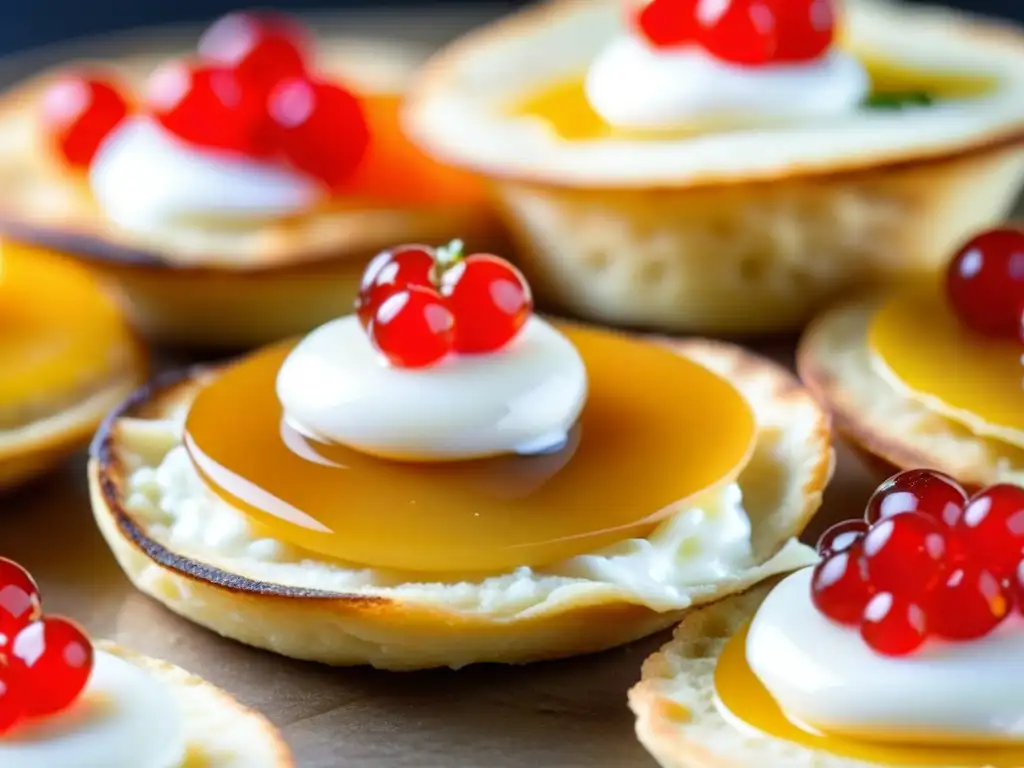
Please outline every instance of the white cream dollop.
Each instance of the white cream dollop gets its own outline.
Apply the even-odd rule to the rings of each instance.
[[[84,693],[74,706],[62,714],[20,727],[0,739],[0,766],[7,768],[179,768],[185,761],[186,747],[182,717],[171,694],[164,685],[138,667],[104,651],[97,650],[92,675]]]
[[[722,62],[694,45],[671,50],[655,50],[636,35],[622,35],[611,42],[591,65],[584,85],[590,105],[605,122],[618,128],[644,130],[673,129],[710,120],[717,124],[746,126],[792,120],[835,117],[856,108],[869,92],[870,80],[863,66],[853,56],[834,49],[812,62],[745,67]]]
[[[913,736],[948,739],[989,737],[997,740],[1024,741],[1024,688],[1007,682],[1024,677],[1024,619],[1014,614],[989,636],[969,642],[951,643],[931,642],[913,655],[901,658],[884,657],[869,649],[856,629],[837,625],[819,613],[810,600],[811,568],[806,568],[786,578],[769,594],[753,619],[747,639],[746,653],[751,669],[790,718],[822,731],[870,734],[880,740]]]
[[[107,217],[124,229],[140,235],[155,235],[183,222],[235,223],[285,217],[306,211],[322,197],[323,191],[313,179],[288,168],[228,153],[194,147],[175,137],[148,117],[129,118],[105,140],[91,164],[89,178],[93,195]]]
[[[323,325],[303,339],[289,355],[278,374],[277,391],[288,424],[299,433],[326,442],[342,444],[380,456],[421,460],[457,460],[511,453],[538,453],[563,445],[581,412],[587,396],[587,373],[580,355],[568,339],[545,321],[532,316],[511,344],[494,353],[479,355],[453,355],[425,369],[400,369],[390,366],[372,345],[356,316],[348,316]]]

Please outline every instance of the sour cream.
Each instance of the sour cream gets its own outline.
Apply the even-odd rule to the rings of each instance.
[[[183,720],[170,691],[140,668],[108,653],[97,651],[91,678],[79,701],[64,713],[19,727],[0,738],[0,764],[5,768],[171,768],[180,768],[184,763],[186,752]]]
[[[120,227],[139,235],[156,235],[184,222],[233,224],[285,217],[303,212],[316,204],[323,194],[317,183],[303,174],[285,167],[237,155],[194,147],[175,137],[149,118],[139,117],[127,120],[106,139],[90,167],[89,179],[93,194],[106,216]]]
[[[759,609],[748,632],[746,652],[751,669],[789,718],[823,732],[848,733],[880,741],[918,737],[931,742],[988,738],[994,741],[1024,742],[1024,689],[1008,682],[1024,676],[1024,619],[1014,614],[989,636],[969,642],[931,642],[913,655],[901,658],[883,657],[869,648],[856,629],[835,624],[819,613],[810,600],[811,567],[790,575],[771,592]]]
[[[857,107],[869,92],[870,82],[864,67],[853,57],[836,49],[813,62],[744,67],[720,61],[696,46],[657,51],[635,35],[624,35],[614,40],[593,62],[584,81],[589,103],[605,122],[618,128],[644,130],[675,129],[708,121],[746,125],[838,116]]]
[[[512,453],[539,453],[563,446],[582,410],[587,394],[587,375],[583,361],[572,343],[551,325],[532,316],[515,339],[501,351],[483,355],[454,355],[427,369],[398,369],[388,364],[373,347],[357,318],[350,316],[325,324],[301,341],[284,362],[277,378],[277,391],[288,425],[307,437],[348,446],[380,456],[421,461],[466,459]]]

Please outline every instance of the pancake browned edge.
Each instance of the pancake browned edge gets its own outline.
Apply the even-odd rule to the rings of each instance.
[[[48,471],[86,445],[107,414],[142,382],[146,375],[145,354],[136,347],[124,372],[77,400],[66,404],[58,410],[13,428],[0,430],[0,492],[22,484]]]
[[[458,667],[477,662],[523,663],[600,651],[638,639],[675,624],[682,610],[658,611],[639,603],[639,598],[612,584],[581,579],[579,588],[554,590],[530,604],[500,614],[454,604],[459,590],[443,584],[430,592],[411,582],[389,587],[373,585],[351,594],[273,583],[259,577],[262,566],[235,558],[233,567],[250,569],[248,576],[233,572],[220,552],[191,556],[153,538],[157,534],[132,511],[126,498],[127,480],[134,467],[156,465],[181,439],[175,432],[159,447],[153,419],[184,413],[193,394],[210,373],[196,370],[176,379],[159,381],[139,391],[111,416],[94,441],[89,470],[93,509],[100,528],[122,568],[137,587],[180,614],[227,637],[288,656],[338,665],[368,664],[387,669]],[[774,363],[727,344],[699,341],[675,343],[676,350],[730,379],[752,404],[760,427],[754,457],[739,478],[746,510],[752,521],[753,563],[729,577],[683,590],[691,607],[747,588],[757,581],[785,569],[781,564],[763,566],[786,546],[787,552],[819,506],[823,490],[831,476],[834,461],[827,414],[789,372]],[[531,573],[531,584],[554,577]],[[476,585],[461,583],[462,593]]]
[[[635,727],[638,738],[663,768],[883,768],[880,764],[839,756],[754,732],[750,729],[740,730],[721,715],[715,702],[714,677],[717,661],[728,640],[750,620],[777,580],[773,579],[746,592],[690,612],[676,629],[673,639],[644,662],[641,681],[629,691],[629,704],[636,717]],[[920,768],[957,768],[950,765],[925,765]]]
[[[798,348],[797,368],[804,383],[833,414],[836,430],[865,452],[899,469],[926,467],[944,471],[972,489],[1002,482],[1024,483],[1024,450],[996,439],[976,435],[960,424],[899,392],[873,368],[868,337],[869,322],[878,303],[867,298],[843,304],[825,313],[808,328]]]
[[[454,204],[365,208],[347,201],[298,217],[237,230],[176,223],[149,237],[133,234],[111,223],[97,206],[84,179],[72,175],[54,160],[38,129],[37,105],[42,91],[58,73],[75,67],[115,72],[134,85],[165,58],[150,55],[95,62],[71,62],[32,78],[0,96],[0,233],[16,242],[47,248],[83,259],[121,288],[132,320],[149,337],[164,343],[210,347],[248,347],[304,332],[335,315],[347,298],[354,298],[366,261],[378,252],[404,242],[440,244],[458,236],[473,250],[499,250],[507,246],[495,217],[482,205]],[[322,67],[367,93],[398,95],[425,54],[418,47],[399,42],[333,39],[321,42]]]
[[[225,692],[206,681],[168,662],[144,656],[109,642],[96,642],[96,648],[120,658],[141,669],[167,687],[183,717],[185,742],[187,746],[186,758],[182,768],[294,768],[294,763],[289,749],[276,729],[264,716],[242,705]]]

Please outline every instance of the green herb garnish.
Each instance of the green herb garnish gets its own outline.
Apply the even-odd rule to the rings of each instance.
[[[897,110],[912,107],[928,106],[934,103],[933,97],[924,92],[907,92],[905,93],[894,93],[872,94],[863,102],[863,107],[871,109],[880,109]]]

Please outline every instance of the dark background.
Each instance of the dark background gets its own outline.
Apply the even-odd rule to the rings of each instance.
[[[0,54],[10,53],[43,44],[96,33],[169,22],[204,21],[229,10],[249,6],[242,0],[0,0],[3,10],[0,14]],[[270,5],[286,10],[348,8],[379,9],[404,6],[428,7],[436,3],[429,0],[407,0],[393,3],[386,0],[269,0],[250,0],[260,5]],[[999,15],[1024,21],[1024,0],[946,0],[946,4],[994,15]],[[511,6],[518,4],[514,0],[492,3],[487,0],[462,0],[462,6],[480,5]],[[458,4],[458,0],[447,0],[446,5]]]

